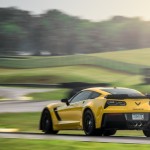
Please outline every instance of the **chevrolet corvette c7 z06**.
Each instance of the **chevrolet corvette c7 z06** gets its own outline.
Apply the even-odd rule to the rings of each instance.
[[[51,103],[43,109],[41,116],[40,123],[40,129],[47,134],[55,134],[59,132],[57,131],[64,130],[76,130],[80,129],[84,131],[86,135],[98,135],[103,136],[101,135],[107,136],[114,135],[117,130],[142,130],[145,136],[150,137],[150,95],[145,95],[140,92],[133,89],[117,87],[97,87],[93,88],[90,88],[82,90],[69,99],[63,99],[55,103]]]

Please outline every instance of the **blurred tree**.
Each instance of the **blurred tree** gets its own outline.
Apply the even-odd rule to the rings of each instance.
[[[20,52],[22,49],[22,45],[25,45],[25,41],[28,45],[30,41],[26,42],[29,38],[30,26],[31,22],[30,22],[32,17],[30,16],[29,12],[20,10],[12,7],[10,8],[0,8],[0,54],[9,54],[7,55],[17,54],[19,50]]]
[[[0,38],[1,40],[0,45],[0,49],[2,54],[16,54],[16,52],[20,49],[18,49],[22,40],[24,39],[26,33],[25,32],[22,28],[14,24],[6,23],[5,24],[1,24],[0,27]]]
[[[134,49],[141,48],[150,47],[150,22],[141,20],[140,18],[130,18],[122,16],[115,16],[106,21],[96,22],[91,22],[91,21],[70,16],[60,11],[56,10],[50,10],[43,14],[36,16],[30,14],[30,12],[21,10],[11,7],[9,8],[0,8],[0,54],[7,55],[18,54],[18,52],[28,52],[33,53],[36,55],[41,55],[42,52],[49,52],[53,55],[61,55],[81,53],[86,53],[101,52],[118,50],[127,49]]]
[[[120,33],[121,36],[119,37],[121,37],[122,47],[125,47],[127,49],[134,49],[141,48],[143,44],[142,41],[142,27],[141,20],[137,18],[133,19],[135,18],[131,19],[130,21],[125,22],[123,27]]]

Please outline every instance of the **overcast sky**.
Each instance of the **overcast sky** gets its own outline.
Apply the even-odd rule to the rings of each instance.
[[[91,20],[98,21],[110,18],[112,16],[117,15],[121,15],[131,17],[138,16],[144,19],[145,20],[150,20],[150,0],[0,0],[0,7],[10,7],[15,6],[21,9],[28,10],[35,14],[39,14],[45,12],[46,10],[53,9],[58,9],[66,13],[74,16],[78,16],[81,18],[89,19]]]

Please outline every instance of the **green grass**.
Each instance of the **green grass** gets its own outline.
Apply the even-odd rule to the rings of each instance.
[[[108,59],[116,61],[128,63],[132,64],[145,65],[150,67],[150,48],[148,48],[146,49],[130,50],[119,51],[115,52],[109,52],[103,53],[91,54],[91,56],[100,57],[98,58]]]
[[[32,100],[60,100],[66,97],[67,97],[69,90],[70,89],[62,89],[58,90],[49,92],[35,93],[29,94],[25,96],[29,97],[32,97]]]
[[[141,77],[137,75],[137,76],[114,71],[100,68],[99,67],[85,66],[67,66],[65,67],[58,67],[46,68],[26,69],[0,69],[0,83],[46,83],[53,84],[51,83],[70,82],[74,82],[78,81],[85,82],[93,82],[95,83],[100,82],[105,83],[110,82],[108,83],[113,83],[117,82],[118,83],[123,81],[123,79],[127,78],[131,78],[137,83],[140,78]]]
[[[0,114],[0,128],[5,128],[7,129],[12,128],[19,129],[19,131],[24,132],[42,132],[39,129],[39,121],[41,116],[41,112],[37,112],[31,113],[31,112],[29,113],[4,113]],[[143,135],[142,131],[135,131],[129,130],[131,131],[126,130],[128,131],[117,131],[116,135],[121,136],[143,136]],[[63,130],[58,133],[60,134],[76,134],[83,135],[84,133],[83,131],[77,130]]]
[[[26,69],[33,68],[37,68],[56,67],[64,66],[83,65],[91,65],[98,66],[114,70],[122,71],[130,73],[138,74],[142,74],[141,73],[142,68],[148,67],[150,66],[149,61],[149,49],[144,49],[140,50],[134,50],[118,52],[102,53],[86,55],[87,54],[79,55],[62,56],[58,56],[34,57],[27,57],[26,59],[18,58],[0,58],[0,67],[3,68],[22,68]]]
[[[4,113],[0,114],[0,128],[16,128],[20,130],[21,131],[26,131],[39,132],[38,127],[39,129],[39,125],[40,115],[42,115],[38,112],[34,113]]]
[[[65,66],[72,65],[85,64],[89,64],[89,60],[90,56],[82,55],[72,55],[68,56],[56,56],[40,57],[28,57],[27,59],[5,58],[0,58],[0,67],[9,68],[39,68],[48,67]]]
[[[83,66],[71,66],[59,67],[45,68],[25,69],[0,69],[0,83],[40,83],[51,84],[67,82],[78,82],[99,83],[108,83],[112,86],[121,86],[134,88],[142,91],[143,92],[150,92],[150,85],[139,85],[143,83],[143,77],[139,75],[134,75],[122,72],[115,71],[98,67],[91,66],[87,66],[81,65]]]
[[[54,150],[71,150],[69,149],[76,150],[91,150],[89,149],[97,150],[101,150],[99,149],[106,150],[124,150],[128,149],[131,150],[135,150],[136,147],[136,150],[147,150],[149,149],[149,145],[148,144],[143,145],[135,144],[124,144],[106,143],[86,142],[71,141],[57,140],[47,140],[31,139],[33,140],[27,139],[0,139],[1,150],[9,150],[7,149],[16,150],[20,149],[23,150],[31,149],[34,150],[34,149],[37,150],[47,149]]]
[[[98,67],[91,66],[87,66],[81,65],[83,66],[71,66],[59,67],[45,68],[25,69],[0,69],[0,83],[36,83],[51,84],[69,82],[77,82],[98,83],[109,83],[111,87],[112,86],[120,86],[125,87],[134,88],[141,91],[142,92],[146,93],[150,93],[150,85],[141,85],[143,82],[143,77],[139,75],[134,75],[122,72],[115,71]],[[59,99],[66,97],[66,92],[68,92],[68,90],[62,90],[58,91],[40,93],[34,93],[28,96],[32,96],[34,100]]]

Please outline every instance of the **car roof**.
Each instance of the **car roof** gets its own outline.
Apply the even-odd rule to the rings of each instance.
[[[110,89],[129,89],[131,88],[118,87],[90,87],[92,88],[83,89],[85,90],[89,90],[93,91],[106,95],[110,94],[110,93],[105,91],[105,90]]]

